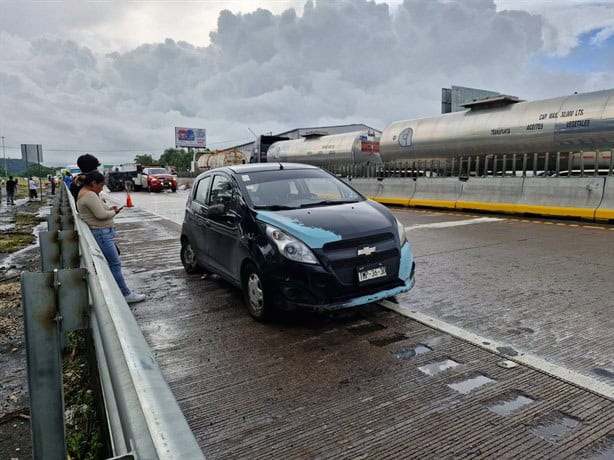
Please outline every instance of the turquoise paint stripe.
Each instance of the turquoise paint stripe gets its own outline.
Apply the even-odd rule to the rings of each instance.
[[[256,215],[256,219],[274,226],[305,243],[309,248],[316,249],[321,249],[327,243],[342,240],[341,236],[331,231],[316,227],[308,227],[298,220],[276,212],[266,211],[258,211]]]

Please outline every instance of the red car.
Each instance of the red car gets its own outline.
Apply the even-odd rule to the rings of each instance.
[[[142,177],[143,181],[142,186],[147,188],[147,191],[152,192],[159,192],[166,189],[170,189],[172,192],[176,192],[177,188],[177,182],[176,177],[164,168],[144,168],[142,172]],[[146,184],[144,183],[146,179]]]

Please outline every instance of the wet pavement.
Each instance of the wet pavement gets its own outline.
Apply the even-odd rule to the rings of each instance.
[[[147,301],[131,307],[160,366],[207,458],[530,458],[614,458],[614,401],[520,364],[376,305],[330,314],[285,313],[268,325],[254,322],[244,308],[240,292],[217,278],[185,274],[179,260],[179,224],[145,212],[139,203],[155,194],[132,194],[138,207],[124,211],[118,219],[118,239],[129,284],[148,295]],[[408,229],[419,268],[416,289],[398,298],[399,303],[454,322],[509,345],[510,349],[528,350],[609,384],[612,361],[612,259],[614,231],[580,227],[552,226],[506,219],[453,227]],[[407,226],[465,219],[472,217],[410,212],[397,214]],[[177,216],[185,201],[179,193],[156,196],[159,216],[169,204]],[[122,194],[110,194],[121,203]]]

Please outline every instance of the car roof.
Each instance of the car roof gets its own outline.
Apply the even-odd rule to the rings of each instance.
[[[252,172],[271,171],[283,169],[289,169],[293,170],[302,169],[319,169],[316,166],[298,163],[288,163],[273,162],[269,163],[257,163],[237,165],[229,166],[221,169],[228,169],[237,174],[240,174]]]

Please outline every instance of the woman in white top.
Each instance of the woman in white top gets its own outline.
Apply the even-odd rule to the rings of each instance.
[[[119,211],[118,206],[108,206],[99,195],[103,188],[105,179],[103,175],[96,170],[85,175],[83,186],[78,194],[76,202],[80,217],[90,228],[94,237],[108,262],[111,271],[123,295],[128,303],[133,303],[145,300],[145,295],[133,292],[127,286],[121,270],[121,262],[118,250],[114,240],[116,232],[114,225],[114,217]]]

